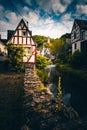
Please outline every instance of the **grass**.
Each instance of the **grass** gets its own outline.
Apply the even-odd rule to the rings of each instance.
[[[11,74],[1,74],[0,72],[0,130],[19,130],[20,128],[21,121],[20,118],[21,120],[22,110],[22,99],[23,95],[22,97],[23,93],[23,74],[15,74],[17,73]]]
[[[48,89],[45,87],[44,86],[42,83],[40,87],[36,87],[36,90],[39,92],[45,91],[44,92]]]

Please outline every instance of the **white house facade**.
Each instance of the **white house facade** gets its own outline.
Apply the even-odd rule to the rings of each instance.
[[[25,56],[23,58],[23,62],[33,64],[37,63],[36,62],[36,45],[32,38],[31,30],[30,32],[28,28],[28,27],[23,19],[21,19],[21,20],[17,27],[15,31],[9,30],[8,31],[8,40],[7,44],[12,43],[16,45],[17,46],[23,45],[23,46],[25,50]]]
[[[85,51],[87,50],[87,21],[85,20],[79,20],[75,19],[72,29],[71,33],[71,37],[72,49],[72,53],[73,53],[77,50],[82,51],[80,52]]]
[[[0,61],[2,61],[6,60],[7,56],[6,58],[7,54],[7,51],[6,46],[0,39]]]
[[[6,47],[0,40],[0,53],[6,53]]]

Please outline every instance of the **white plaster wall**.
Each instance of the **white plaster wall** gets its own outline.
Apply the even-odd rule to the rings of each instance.
[[[5,44],[4,46],[1,42],[0,44],[0,48],[1,52],[3,52],[7,54],[7,50],[5,46]]]
[[[23,57],[23,62],[28,62],[26,61],[33,63],[35,62],[35,56],[33,54],[29,61],[28,60],[30,56],[26,57]]]
[[[30,34],[28,33],[29,38],[30,36]]]
[[[81,51],[81,44],[79,40],[77,43],[77,50]]]
[[[35,62],[35,56],[33,54],[29,61],[30,62]]]
[[[27,60],[27,57],[23,57],[23,62],[27,62],[28,58]]]
[[[17,30],[14,35],[17,36]]]
[[[72,44],[72,53],[73,53],[77,50],[81,51],[81,45],[80,41],[77,42]],[[76,45],[76,50],[75,47],[75,43]]]
[[[30,43],[30,38],[27,38],[28,42],[29,45]]]
[[[22,37],[19,37],[19,44],[22,44]]]
[[[19,36],[22,36],[22,32],[23,31],[19,30]]]
[[[23,38],[23,44],[26,44],[26,38]]]
[[[35,44],[32,38],[31,41],[32,45],[34,45]]]
[[[72,52],[73,54],[75,50],[74,49],[74,44],[72,44]]]
[[[10,40],[11,41],[7,43],[13,43],[13,38]]]

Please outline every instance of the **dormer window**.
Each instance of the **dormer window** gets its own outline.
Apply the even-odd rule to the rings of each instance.
[[[22,31],[22,36],[25,37],[27,36],[27,31],[25,30]]]

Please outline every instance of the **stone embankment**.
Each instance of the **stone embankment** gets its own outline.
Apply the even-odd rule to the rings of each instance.
[[[68,107],[61,101],[57,99],[54,99],[52,95],[43,85],[38,77],[34,72],[34,67],[32,66],[27,66],[25,70],[24,85],[25,94],[24,97],[24,119],[25,119],[23,127],[20,129],[25,130],[85,130],[85,128],[86,128],[84,124],[82,124],[81,120],[80,120],[78,115],[76,111],[74,111],[74,109],[70,107]]]

